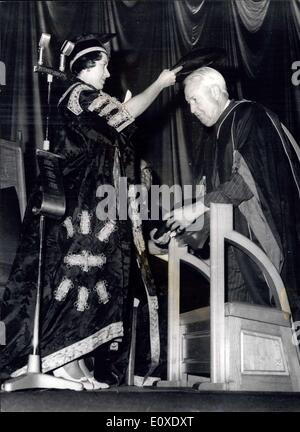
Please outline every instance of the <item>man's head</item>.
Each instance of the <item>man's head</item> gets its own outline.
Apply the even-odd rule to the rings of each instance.
[[[189,75],[184,82],[185,90],[185,97],[190,106],[191,111],[204,125],[209,127],[215,124],[223,111],[228,100],[228,94],[225,81],[222,75],[217,71],[209,67],[201,67]]]

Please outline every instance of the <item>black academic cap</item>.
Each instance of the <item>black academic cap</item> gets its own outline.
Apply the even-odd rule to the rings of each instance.
[[[90,52],[101,51],[105,53],[109,56],[110,52],[109,51],[108,43],[112,38],[116,36],[116,34],[112,33],[99,34],[95,33],[89,34],[83,34],[72,41],[74,45],[73,49],[69,56],[70,66],[70,71],[74,67],[74,63],[80,58]]]
[[[216,66],[224,60],[226,56],[226,51],[221,48],[216,48],[209,47],[205,48],[198,48],[191,51],[184,56],[174,65],[170,69],[172,70],[180,66],[184,66],[176,75],[176,82],[181,82],[191,73],[195,70],[201,67],[208,66]]]

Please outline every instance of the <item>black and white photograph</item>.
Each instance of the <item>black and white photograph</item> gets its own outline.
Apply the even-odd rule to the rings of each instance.
[[[103,412],[102,425],[105,430],[123,428],[137,429],[194,428],[200,426],[200,413],[255,412],[300,412],[300,0],[147,0],[0,1],[0,412]]]

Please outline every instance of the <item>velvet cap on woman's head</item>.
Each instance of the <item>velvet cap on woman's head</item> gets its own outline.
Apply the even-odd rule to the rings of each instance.
[[[108,57],[110,53],[109,51],[108,42],[116,35],[108,33],[109,34],[84,34],[78,37],[73,41],[74,47],[69,57],[69,67],[71,72],[73,71],[74,65],[79,59],[88,54],[94,52],[104,52]]]

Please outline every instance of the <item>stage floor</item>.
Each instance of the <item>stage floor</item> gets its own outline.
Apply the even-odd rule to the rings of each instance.
[[[136,412],[246,412],[300,412],[300,393],[246,392],[200,391],[188,388],[142,388],[121,386],[108,389],[90,392],[85,391],[79,392],[64,390],[30,390],[8,393],[0,391],[0,412],[6,412]]]

